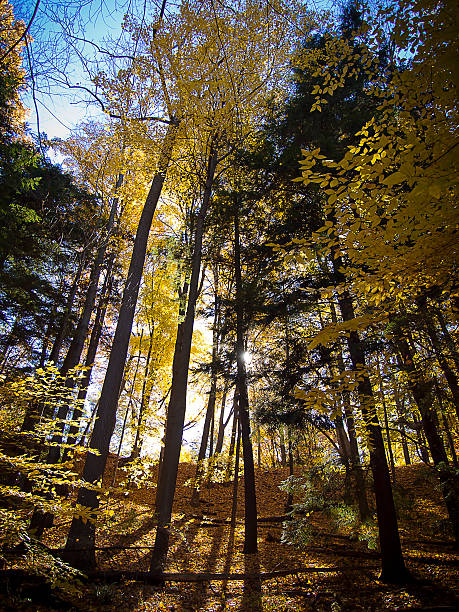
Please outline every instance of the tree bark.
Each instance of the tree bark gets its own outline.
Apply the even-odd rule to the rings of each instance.
[[[357,390],[360,402],[360,406],[368,436],[368,443],[370,458],[370,464],[373,476],[382,565],[381,580],[390,583],[404,583],[411,577],[405,566],[400,541],[397,518],[382,434],[376,411],[376,406],[371,383],[369,378],[365,371],[366,360],[363,347],[357,331],[351,330],[347,339],[348,348],[354,371],[359,373],[359,377]],[[343,320],[348,321],[355,318],[351,296],[345,291],[339,296],[338,301]],[[342,265],[340,258],[332,258],[335,275],[340,278],[342,274],[339,270]]]
[[[449,351],[449,355],[453,360],[455,364],[456,369],[459,373],[459,354],[453,339],[448,329],[447,324],[442,312],[438,309],[436,313],[444,339]]]
[[[138,295],[146,254],[149,234],[153,217],[161,192],[174,144],[178,125],[177,121],[172,121],[169,125],[155,175],[143,209],[137,230],[126,283],[122,298],[118,321],[99,403],[97,415],[90,443],[91,448],[95,448],[100,454],[88,453],[83,472],[83,479],[87,482],[93,484],[102,478],[108,456],[110,441],[115,425],[119,390],[121,385]],[[95,566],[95,517],[85,522],[76,515],[72,521],[65,548],[68,556],[76,566],[86,568]],[[78,495],[78,503],[92,511],[97,510],[99,502],[96,492],[82,487]]]
[[[383,407],[384,421],[386,433],[387,446],[390,464],[391,468],[392,478],[394,485],[396,481],[395,466],[395,462],[392,447],[391,441],[387,407],[384,395],[384,390],[381,369],[379,359],[377,355],[376,360],[379,386],[381,398],[381,402]]]
[[[237,380],[234,390],[232,406],[231,413],[233,414],[232,429],[231,433],[229,449],[228,454],[228,459],[225,477],[225,480],[228,481],[231,476],[231,464],[234,453],[236,437],[237,427],[237,421],[238,399],[238,395]]]
[[[242,292],[241,264],[240,253],[239,220],[237,207],[234,214],[234,253],[236,297],[236,355],[239,398],[239,407],[238,414],[241,427],[241,434],[243,451],[244,471],[245,521],[244,554],[253,554],[257,552],[257,515],[253,451],[250,430],[249,405],[248,399],[247,378],[244,357],[244,308]]]
[[[404,457],[405,465],[411,465],[411,461],[405,429],[403,421],[403,406],[401,405],[398,390],[395,386],[394,391],[394,398],[399,424],[401,440],[403,453]]]
[[[448,385],[450,389],[457,417],[459,418],[459,388],[458,379],[456,375],[453,371],[443,353],[443,349],[434,324],[426,307],[427,306],[418,303],[418,307],[428,335],[430,339],[439,364],[443,372]]]
[[[115,196],[112,201],[109,217],[102,240],[102,244],[98,248],[96,257],[91,272],[89,284],[82,312],[80,316],[76,330],[66,356],[60,370],[60,375],[65,378],[69,371],[76,367],[80,361],[86,339],[88,335],[91,316],[94,308],[100,276],[105,258],[108,242],[114,227],[119,198]],[[66,418],[69,410],[69,403],[64,401],[59,404],[57,415],[58,424],[57,431],[52,439],[52,445],[48,451],[47,463],[56,463],[61,455],[59,445],[62,441],[62,436]],[[72,378],[67,378],[65,385],[70,389],[74,387],[76,381]],[[116,192],[120,189],[124,176],[120,173],[115,188]]]
[[[241,434],[241,430],[237,414],[235,411],[235,420],[237,432],[236,447],[234,470],[233,483],[232,499],[231,520],[230,524],[234,528],[236,522],[237,506],[239,475],[240,449]]]
[[[113,283],[113,256],[108,263],[106,274],[99,301],[89,343],[84,365],[85,369],[81,381],[78,396],[78,405],[74,409],[72,421],[80,421],[82,414],[82,410],[90,383],[92,371],[102,332],[107,308],[111,295]],[[79,429],[78,425],[75,423],[70,426],[67,438],[67,444],[75,445]],[[67,449],[65,454],[69,453]]]
[[[400,330],[396,332],[395,341],[400,354],[400,362],[402,367],[408,375],[408,384],[420,412],[423,427],[434,464],[437,468],[440,484],[457,546],[459,545],[459,502],[457,478],[448,470],[448,460],[443,441],[438,431],[435,414],[432,408],[434,403],[431,383],[425,379],[421,372],[416,368],[411,350],[406,340],[402,335]]]
[[[368,502],[364,475],[360,458],[354,416],[351,405],[351,396],[349,390],[345,388],[342,392],[343,408],[349,438],[350,452],[350,457],[355,485],[356,496],[359,510],[359,514],[361,521],[367,520],[371,515]],[[342,352],[341,343],[336,354],[338,370],[341,375],[345,372],[345,366]],[[332,321],[335,325],[337,322],[337,316],[334,302],[330,300],[330,305]]]
[[[155,573],[163,571],[166,560],[169,544],[169,528],[176,485],[177,472],[180,454],[185,414],[189,364],[191,347],[202,255],[202,244],[204,232],[204,224],[211,197],[213,180],[218,160],[217,153],[212,145],[208,161],[202,204],[196,221],[192,269],[185,320],[178,327],[177,336],[174,353],[171,395],[167,413],[165,436],[164,453],[158,483],[158,524],[153,552],[150,565],[150,572]]]
[[[61,322],[48,359],[54,363],[57,364],[59,360],[59,356],[67,330],[68,323],[74,302],[79,283],[84,267],[86,261],[86,257],[81,257],[76,273],[73,280],[72,285],[67,298]]]
[[[150,329],[150,334],[149,343],[145,366],[144,373],[141,396],[141,400],[135,438],[131,454],[129,459],[132,460],[136,459],[140,457],[142,443],[141,438],[141,434],[145,413],[147,411],[150,401],[152,385],[150,385],[147,391],[148,380],[150,373],[150,366],[153,344],[153,335],[151,327]]]
[[[219,321],[220,315],[219,310],[218,287],[218,277],[214,274],[215,282],[214,317],[213,328],[213,340],[212,351],[211,374],[211,383],[207,407],[197,462],[195,479],[191,497],[191,505],[196,506],[199,504],[200,490],[203,473],[203,462],[205,458],[211,426],[214,417],[215,409],[217,386],[217,361],[219,337]],[[210,440],[212,445],[213,432],[211,432]],[[211,457],[212,453],[211,451],[208,456]]]
[[[219,422],[217,438],[216,446],[214,451],[216,455],[222,452],[224,437],[224,433],[226,425],[224,421],[224,414],[229,385],[229,381],[230,380],[226,379],[224,385],[223,394],[221,404],[221,408],[219,418]]]

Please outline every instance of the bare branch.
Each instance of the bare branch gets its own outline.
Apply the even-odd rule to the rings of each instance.
[[[27,34],[30,28],[37,13],[40,2],[40,0],[37,0],[34,11],[31,18],[24,31],[17,41],[12,45],[7,50],[0,58],[0,61],[3,61],[16,47],[25,37]]]

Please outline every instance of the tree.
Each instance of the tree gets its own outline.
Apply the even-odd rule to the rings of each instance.
[[[361,31],[374,33],[375,45],[388,47],[380,24],[389,23],[392,27],[392,41],[396,52],[402,52],[408,44],[414,55],[397,71],[394,62],[371,69],[371,46],[364,54],[365,64],[356,65],[351,46],[331,44],[333,66],[346,62],[348,71],[363,73],[372,85],[368,92],[379,100],[378,111],[356,135],[360,137],[359,144],[349,147],[342,159],[337,162],[318,157],[318,151],[304,151],[302,182],[320,183],[328,197],[326,224],[317,234],[334,254],[336,268],[345,256],[347,287],[350,282],[354,292],[365,299],[368,315],[359,321],[352,312],[348,318],[354,330],[390,316],[411,298],[440,287],[444,295],[454,296],[455,286],[453,235],[455,214],[453,200],[457,182],[454,160],[456,131],[450,121],[456,113],[450,96],[457,86],[448,62],[450,50],[454,46],[445,27],[452,17],[450,4],[437,8],[429,4],[403,2],[401,13],[393,6],[379,13]],[[331,77],[327,68],[324,85],[317,85],[313,108],[318,109],[332,101],[334,93],[343,83]],[[420,27],[406,29],[405,19],[408,10],[414,10],[420,17]],[[442,93],[437,80],[438,73],[444,77],[446,86]],[[436,75],[432,82],[426,83],[432,64]],[[434,58],[433,50],[440,39],[443,47]],[[437,30],[432,44],[429,39],[433,22]],[[312,170],[318,161],[324,172]],[[418,203],[421,197],[423,201],[422,213]]]

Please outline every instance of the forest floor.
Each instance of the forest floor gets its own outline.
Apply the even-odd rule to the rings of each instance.
[[[184,484],[194,475],[195,465],[180,464],[170,551],[166,571],[170,577],[161,587],[127,579],[117,583],[99,581],[84,585],[81,596],[65,600],[61,598],[44,606],[16,598],[16,606],[4,609],[31,612],[58,610],[139,612],[144,611],[205,612],[288,612],[292,611],[337,612],[370,612],[428,609],[455,610],[458,602],[458,576],[459,556],[455,553],[441,496],[433,471],[424,465],[400,467],[396,471],[400,534],[406,563],[415,580],[402,587],[383,584],[378,579],[380,565],[378,552],[369,550],[366,543],[355,540],[338,530],[326,512],[314,512],[310,517],[314,537],[301,551],[281,542],[282,522],[280,518],[285,512],[286,495],[278,487],[287,476],[287,468],[257,470],[258,536],[258,555],[243,555],[243,480],[239,485],[237,520],[235,528],[230,527],[232,486],[220,484],[202,488],[199,508],[189,504],[191,489]],[[154,540],[154,488],[139,488],[110,501],[115,518],[98,530],[98,566],[103,570],[146,571]],[[68,525],[58,524],[48,531],[46,544],[53,547],[62,546]],[[113,464],[109,463],[105,478],[111,480]]]

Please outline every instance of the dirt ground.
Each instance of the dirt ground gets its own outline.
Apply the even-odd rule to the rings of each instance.
[[[18,610],[66,610],[138,612],[143,611],[209,612],[238,611],[288,612],[292,611],[365,612],[429,609],[454,610],[457,603],[458,561],[440,493],[433,471],[423,464],[397,468],[396,497],[399,509],[399,525],[405,561],[413,576],[413,582],[403,587],[382,584],[379,580],[379,558],[377,550],[369,550],[365,541],[354,540],[337,529],[326,512],[314,512],[310,517],[314,537],[301,551],[281,542],[282,516],[285,512],[286,494],[279,489],[279,483],[287,477],[287,468],[257,470],[258,536],[258,555],[243,554],[244,525],[243,520],[243,478],[239,484],[237,522],[233,529],[230,524],[232,485],[226,484],[202,485],[200,507],[190,506],[191,489],[184,484],[194,475],[195,466],[181,463],[172,526],[171,546],[166,571],[194,581],[197,574],[207,574],[207,579],[197,582],[167,580],[163,586],[146,585],[130,580],[115,584],[102,581],[84,586],[81,596],[45,607],[30,607],[28,602],[18,600]],[[154,541],[154,488],[146,486],[110,500],[110,505],[115,517],[98,530],[98,563],[103,570],[146,570]],[[47,534],[47,544],[56,548],[63,544],[67,525],[58,523]],[[105,478],[112,479],[114,465],[111,460]],[[155,482],[155,474],[151,473],[151,482]]]

